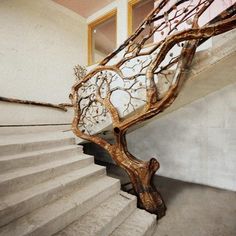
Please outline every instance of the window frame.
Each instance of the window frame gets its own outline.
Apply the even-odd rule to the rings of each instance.
[[[93,62],[93,55],[92,38],[92,34],[95,27],[104,22],[110,18],[111,18],[115,16],[116,32],[116,45],[117,43],[117,10],[116,8],[99,17],[93,21],[88,24],[88,66],[94,65],[95,64],[99,62]]]
[[[129,0],[128,3],[128,34],[129,36],[132,35],[133,31],[133,7],[138,4],[141,0]]]
[[[131,36],[133,33],[133,7],[142,1],[140,0],[129,0],[128,3],[128,36]],[[151,46],[155,43],[153,42],[147,44],[142,48],[146,48]]]

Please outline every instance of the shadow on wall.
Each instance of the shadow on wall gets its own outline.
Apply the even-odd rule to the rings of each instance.
[[[93,143],[86,143],[82,144],[83,146],[83,152],[89,155],[93,155],[95,158],[95,163],[101,165],[106,166],[108,175],[112,177],[120,179],[123,191],[128,191],[128,192],[132,193],[132,191],[130,192],[131,186],[126,184],[130,182],[130,180],[127,174],[126,173],[122,168],[114,164],[114,163],[109,154],[103,149],[97,145]],[[190,188],[193,184],[181,181],[155,175],[154,177],[154,181],[155,185],[156,186],[163,197],[164,198],[167,205],[171,203],[177,196],[180,193],[186,188]]]

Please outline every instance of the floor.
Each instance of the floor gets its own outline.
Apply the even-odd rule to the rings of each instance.
[[[196,184],[188,183],[184,182],[157,176],[155,179],[155,183],[161,193],[166,203],[168,210],[167,208],[166,216],[159,220],[154,236],[236,236],[236,192],[227,191]],[[124,172],[113,165],[108,166],[108,175],[121,179],[122,184],[129,182],[128,178]]]

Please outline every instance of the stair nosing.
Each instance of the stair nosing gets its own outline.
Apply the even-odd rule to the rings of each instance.
[[[84,169],[91,168],[89,167],[95,168],[95,165],[98,169],[94,171],[105,170],[105,167],[101,166],[98,167],[99,166],[95,164],[91,164],[89,165],[84,167],[80,169],[72,171],[73,172],[63,174],[63,175],[58,176],[52,179],[49,179],[36,185],[37,186],[32,186],[28,188],[22,190],[15,193],[11,193],[2,197],[0,197],[0,201],[4,201],[4,199],[7,199],[8,201],[9,196],[14,198],[14,195],[19,195],[23,192],[27,192],[31,190],[31,189],[33,190],[42,187],[41,185],[44,185],[53,184],[49,182],[56,182],[59,178],[59,180],[62,179],[64,180],[68,176],[69,179],[70,175],[73,175],[74,173],[83,171]],[[27,195],[27,197],[25,195],[26,199],[20,199],[19,198],[19,202],[23,200],[26,200],[27,198],[28,197],[31,197],[36,195],[39,193],[35,194],[35,191],[32,195],[32,196]],[[54,187],[60,187],[58,186],[64,185],[64,183],[57,184],[59,185]],[[43,189],[42,192],[43,192],[46,190],[42,188]],[[64,181],[67,182],[72,182],[70,181]],[[0,207],[0,211],[2,210]],[[83,176],[79,176],[82,177],[84,177]],[[45,189],[48,190],[50,189]],[[87,175],[83,175],[85,176]],[[15,198],[17,198],[16,196]]]
[[[83,231],[83,227],[88,221],[90,224],[94,222],[89,222],[89,218],[95,217],[94,216],[94,212],[99,215],[99,211],[103,211],[104,204],[106,205],[107,202],[111,201],[112,207],[114,206],[114,205],[112,201],[116,200],[115,205],[117,202],[117,197],[119,201],[121,197],[122,198],[126,199],[126,203],[122,202],[122,206],[118,206],[118,211],[117,209],[109,215],[107,219],[102,219],[102,225],[99,225],[97,229],[94,230],[94,232],[87,232],[82,236],[103,236],[108,235],[114,231],[121,223],[135,211],[137,202],[137,198],[135,196],[122,192],[124,191],[119,191],[121,192],[115,194],[107,199],[102,203],[98,206],[94,208],[80,218],[76,220],[69,225],[67,227],[53,235],[54,236],[67,235],[67,232],[70,227],[74,228],[78,227],[76,233],[79,233],[81,229],[81,225]],[[79,227],[78,225],[72,225],[77,223],[79,223]],[[86,227],[90,227],[90,225],[86,225]],[[125,196],[123,195],[129,195],[129,197]],[[72,232],[75,233],[75,231]]]
[[[94,163],[94,157],[84,157],[74,156],[71,158],[66,160],[58,161],[57,160],[57,164],[54,162],[47,163],[36,167],[31,167],[23,168],[20,170],[30,169],[30,172],[26,173],[24,170],[20,172],[15,170],[12,175],[8,175],[8,173],[4,173],[4,174],[0,176],[0,185],[1,197],[5,196],[8,194],[16,192],[22,189],[26,189],[33,185],[41,183],[49,179],[54,178],[63,174],[74,170],[79,169],[92,163]],[[1,179],[4,176],[5,179]]]
[[[86,159],[93,159],[93,157],[91,156],[82,156],[82,157],[78,155],[73,155],[69,157],[68,157],[65,159],[58,160],[47,163],[45,163],[35,166],[26,167],[18,169],[11,170],[8,172],[1,174],[0,175],[0,185],[5,182],[8,181],[18,178],[34,174],[45,171],[46,170],[54,169],[61,166],[69,164]],[[10,176],[10,178],[5,178],[2,182],[3,176],[15,175],[13,174],[19,174],[15,176]],[[26,171],[31,170],[30,173],[23,173]],[[20,171],[20,175],[19,173]]]
[[[69,140],[74,141],[75,139],[75,137],[60,137],[52,138],[48,137],[48,139],[37,140],[22,142],[6,143],[7,144],[1,143],[0,144],[0,148],[3,147],[14,145],[26,145],[39,143],[43,142],[47,143],[45,142],[50,142],[66,140],[68,141]]]
[[[7,155],[7,152],[11,154],[8,155],[13,155],[19,153],[26,153],[31,151],[27,150],[31,145],[35,147],[39,144],[39,148],[35,150],[40,150],[45,149],[47,148],[42,146],[53,145],[54,145],[58,143],[59,142],[65,142],[71,144],[75,144],[75,138],[70,137],[66,137],[64,138],[52,139],[32,141],[14,143],[10,144],[8,143],[4,144],[0,144],[0,150],[1,152],[1,148],[3,150],[2,154],[0,151],[0,158],[1,157]],[[10,150],[7,150],[8,149]],[[17,150],[18,149],[20,150]]]
[[[44,206],[36,210],[31,213],[20,218],[8,224],[0,229],[0,235],[5,235],[4,231],[9,229],[12,230],[16,230],[19,226],[23,232],[20,234],[18,230],[18,235],[30,235],[28,234],[43,235],[36,231],[43,231],[42,227],[47,227],[47,225],[54,221],[60,220],[59,217],[63,217],[63,219],[66,219],[65,215],[69,213],[74,210],[78,211],[79,208],[87,204],[90,209],[89,210],[85,209],[85,210],[90,211],[93,207],[90,202],[92,199],[102,197],[99,195],[106,191],[110,190],[110,192],[105,194],[111,195],[119,191],[120,181],[116,179],[105,176],[92,183],[82,188],[78,192],[74,192],[63,197],[54,202]],[[28,226],[28,221],[26,220],[33,216],[33,219],[37,219],[38,223],[36,227],[33,223],[35,221],[31,219],[31,225],[34,228],[24,227],[24,220]],[[63,228],[59,229],[51,234],[53,234],[57,232]],[[82,215],[87,214],[82,212],[83,213],[77,213]],[[25,229],[29,231],[25,233]],[[57,205],[60,205],[60,210],[59,208]],[[109,183],[103,184],[108,181]],[[46,221],[46,215],[48,218]],[[61,225],[58,227],[62,227]]]
[[[126,225],[128,225],[128,227],[131,227],[136,229],[136,227],[132,227],[132,218],[134,219],[136,218],[138,214],[143,214],[147,216],[148,214],[149,218],[150,224],[145,224],[145,228],[143,228],[144,232],[143,230],[142,234],[137,234],[137,236],[145,235],[148,236],[152,235],[153,231],[155,227],[156,221],[156,215],[149,213],[142,209],[136,208],[133,213],[128,217],[127,217],[126,221],[122,222],[110,235],[111,236],[120,236],[124,234],[121,234],[122,229],[123,231],[127,229],[125,226]],[[131,224],[130,224],[129,220],[130,221],[131,219]],[[137,230],[136,233],[138,233]]]
[[[69,192],[73,192],[75,190],[67,190],[71,188],[78,189],[78,184],[80,189],[81,188],[96,178],[100,178],[101,176],[105,176],[106,172],[105,167],[93,164],[74,171],[69,173],[68,173],[38,184],[36,185],[18,192],[4,196],[0,201],[2,202],[2,206],[0,208],[0,218],[1,225],[5,225],[13,220],[18,218],[30,212],[30,211],[19,209],[19,207],[24,207],[24,205],[27,201],[31,201],[30,203],[32,206],[32,200],[35,204],[31,211],[39,208],[40,207],[44,206],[45,199],[51,198],[55,201],[61,197],[57,197],[63,193],[60,192],[65,192],[62,194],[69,194]],[[18,209],[18,214],[9,218],[6,220],[1,220],[7,214],[8,216],[14,214],[11,212],[17,211]],[[55,197],[54,196],[55,193],[58,193],[59,190],[60,194]],[[47,200],[47,202],[52,202],[52,200]],[[41,198],[39,201],[37,197]],[[42,203],[42,198],[44,199]]]
[[[19,153],[0,156],[0,164],[3,161],[14,160],[26,158],[33,156],[43,155],[44,154],[48,154],[56,152],[76,149],[76,148],[79,150],[83,149],[79,146],[74,144],[71,144],[60,147],[57,147],[42,149],[34,151],[27,152],[23,152]]]

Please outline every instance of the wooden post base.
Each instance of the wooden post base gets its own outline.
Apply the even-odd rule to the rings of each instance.
[[[153,182],[153,178],[155,173],[159,168],[159,164],[157,160],[153,158],[147,162],[142,161],[135,158],[130,158],[130,154],[126,153],[125,156],[123,152],[123,160],[129,160],[129,163],[132,163],[132,165],[125,165],[126,161],[123,162],[120,166],[125,169],[129,176],[135,193],[138,199],[138,206],[143,209],[153,214],[156,214],[158,219],[164,216],[166,211],[166,207],[164,202],[160,194],[157,190]]]

